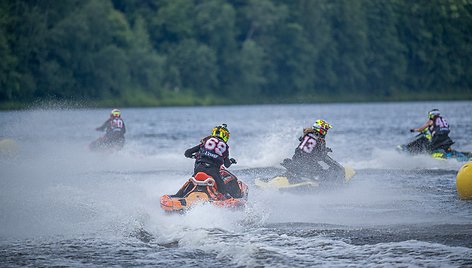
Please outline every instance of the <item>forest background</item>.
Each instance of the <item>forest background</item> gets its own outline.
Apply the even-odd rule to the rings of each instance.
[[[79,103],[83,106],[149,106],[284,103],[426,100],[472,100],[472,0],[204,0],[0,0],[0,109],[24,108],[34,102],[51,100]]]

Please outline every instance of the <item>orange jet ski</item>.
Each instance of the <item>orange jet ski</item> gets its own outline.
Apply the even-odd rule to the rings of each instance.
[[[248,193],[248,188],[246,184],[238,180],[237,182],[239,186],[239,193],[231,195],[228,194],[224,195],[218,191],[215,180],[210,176],[203,172],[198,172],[195,176],[190,178],[175,195],[163,195],[160,199],[161,208],[167,212],[183,212],[197,204],[208,202],[218,207],[235,208],[242,208],[246,205]],[[225,169],[221,169],[220,173],[224,181],[227,181],[233,179],[237,179],[234,175]]]

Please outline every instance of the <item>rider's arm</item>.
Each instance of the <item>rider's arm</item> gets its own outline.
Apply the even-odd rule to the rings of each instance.
[[[224,161],[224,165],[227,169],[228,168],[232,165],[232,163],[229,158],[225,158]]]
[[[331,152],[331,149],[326,146],[326,142],[325,140],[320,138],[319,141],[320,147],[320,151],[322,154],[322,155],[326,156],[328,152]]]
[[[192,158],[193,154],[199,151],[200,145],[201,144],[197,145],[193,147],[186,150],[184,154],[186,158]]]
[[[337,161],[333,160],[330,156],[326,156],[323,160],[324,163],[330,167],[328,168],[335,169],[344,169]]]
[[[110,121],[110,119],[109,119],[103,123],[102,126],[98,127],[97,129],[96,127],[96,130],[101,131],[105,130],[107,127]]]
[[[315,132],[312,127],[306,127],[308,128],[304,128],[303,131],[303,136],[304,136],[310,133],[314,133]]]
[[[313,128],[309,127],[305,128],[302,131],[302,137],[301,135],[298,139],[300,140],[298,141],[302,141],[304,137],[305,136],[310,133],[313,133],[314,132]]]
[[[416,129],[413,130],[417,132],[422,132],[423,130],[427,128],[433,124],[433,121],[432,120],[428,120],[424,125]]]
[[[230,158],[229,155],[229,147],[223,154],[224,162],[225,163],[223,163],[226,168],[229,168],[233,163]]]

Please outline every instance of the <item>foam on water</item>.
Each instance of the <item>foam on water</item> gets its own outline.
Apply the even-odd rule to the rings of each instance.
[[[351,166],[356,169],[382,169],[405,170],[427,170],[431,169],[452,170],[458,170],[464,163],[453,159],[441,160],[435,159],[428,155],[410,155],[405,153],[401,153],[391,149],[374,148],[372,151],[372,155],[370,159],[357,161],[353,160],[346,161],[345,164]]]
[[[90,129],[94,128],[90,122],[93,117],[88,111],[50,110],[20,112],[18,121],[9,129],[10,135],[21,137],[22,157],[1,168],[4,175],[2,182],[2,215],[7,227],[3,229],[2,234],[22,233],[63,233],[79,231],[90,232],[101,231],[120,222],[125,225],[147,215],[153,215],[158,209],[159,196],[166,193],[174,193],[192,173],[193,161],[183,157],[183,150],[176,150],[172,147],[145,151],[143,141],[129,141],[123,150],[114,154],[88,152],[86,144],[95,137],[78,135],[79,129],[77,125],[57,124],[52,122],[66,122],[70,118],[76,118],[78,113],[86,115],[79,120]],[[416,196],[409,196],[399,191],[392,195],[379,182],[357,183],[355,179],[351,187],[342,191],[323,193],[312,196],[300,196],[288,193],[266,192],[251,189],[250,201],[257,205],[262,218],[269,222],[309,222],[339,224],[361,224],[368,217],[370,225],[394,221],[397,215],[375,219],[378,213],[365,208],[407,200],[417,200]],[[238,168],[276,166],[284,157],[290,157],[298,141],[292,137],[302,130],[287,121],[282,121],[280,132],[263,132],[256,135],[245,135],[236,143],[234,151],[241,165],[233,168],[237,173]],[[454,161],[433,161],[427,156],[407,156],[393,151],[374,148],[371,159],[357,161],[350,159],[345,163],[357,169],[371,168],[388,169],[456,169],[460,165]],[[202,208],[186,215],[186,220],[198,228],[199,224],[191,220],[193,215],[208,215],[212,223],[221,223],[212,227],[233,226],[212,218],[211,208]],[[28,132],[31,127],[35,129],[34,135]],[[259,220],[245,219],[249,222],[258,222]],[[62,134],[56,139],[56,131]],[[408,222],[407,216],[400,221]],[[73,133],[67,139],[66,133]],[[251,185],[253,178],[246,182]],[[414,214],[409,221],[414,222]]]
[[[352,133],[356,126],[347,125],[343,118],[357,107],[349,106],[347,110],[336,110],[329,121],[336,123],[327,144],[334,149],[333,158],[360,171],[346,188],[305,195],[258,190],[253,183],[255,177],[274,176],[274,171],[255,172],[262,167],[277,167],[284,158],[291,157],[301,130],[311,120],[297,119],[301,115],[307,116],[314,110],[308,106],[295,107],[290,106],[276,114],[275,122],[238,119],[237,115],[222,119],[219,113],[222,108],[201,108],[211,116],[200,121],[192,109],[184,108],[137,110],[122,110],[128,125],[127,142],[123,150],[115,154],[93,153],[88,150],[87,144],[99,136],[93,129],[102,123],[96,116],[108,113],[103,110],[42,110],[0,114],[0,122],[7,125],[0,135],[14,137],[21,149],[19,157],[0,162],[0,237],[24,238],[61,237],[76,239],[80,237],[93,237],[105,243],[118,237],[118,241],[123,241],[143,230],[158,247],[175,244],[179,253],[208,254],[215,257],[225,264],[253,266],[262,265],[327,265],[342,266],[347,263],[361,266],[369,264],[384,265],[449,265],[458,260],[472,258],[470,249],[407,239],[395,242],[355,245],[344,235],[326,236],[324,229],[315,235],[299,235],[291,229],[296,222],[310,224],[302,230],[319,230],[318,225],[336,226],[343,232],[353,228],[375,228],[379,226],[457,224],[469,224],[472,219],[467,205],[456,198],[454,188],[454,173],[424,174],[425,170],[456,170],[461,164],[454,160],[438,161],[426,156],[409,156],[395,152],[393,148],[398,141],[387,143],[392,136],[384,137],[376,144],[365,142],[361,144],[352,143]],[[216,120],[231,123],[232,137],[230,141],[231,153],[239,163],[230,169],[249,185],[249,206],[243,211],[233,211],[206,205],[198,206],[183,215],[167,215],[159,207],[160,195],[175,193],[192,173],[194,161],[183,157],[183,151],[197,143],[208,132],[197,128],[200,124],[212,127]],[[269,113],[272,107],[259,107],[255,109],[232,107],[230,116],[249,110],[246,119]],[[180,118],[187,115],[188,128],[181,129]],[[314,108],[318,112],[329,112],[328,105]],[[381,170],[377,173],[362,172],[366,170]],[[168,117],[159,125],[155,121]],[[253,173],[243,171],[253,169]]]

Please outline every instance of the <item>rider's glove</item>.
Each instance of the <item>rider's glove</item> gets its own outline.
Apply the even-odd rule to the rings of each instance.
[[[233,164],[237,164],[237,162],[234,158],[230,158],[230,162]]]
[[[332,149],[328,147],[326,147],[326,152],[332,152]]]
[[[415,129],[410,129],[410,133],[411,131],[412,133],[415,132]]]

